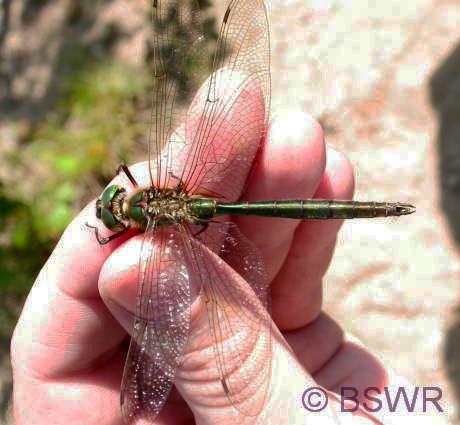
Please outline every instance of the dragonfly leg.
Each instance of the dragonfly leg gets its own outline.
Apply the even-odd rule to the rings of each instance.
[[[204,221],[196,223],[195,223],[196,225],[201,226],[201,229],[196,233],[192,235],[195,237],[195,238],[207,230],[211,222],[212,223],[217,223],[221,224],[221,222],[214,220],[206,220],[208,221]]]
[[[198,191],[200,195],[208,197],[212,197],[214,198],[223,200],[227,198],[226,197],[217,192],[210,189],[204,188],[206,187],[199,186]]]
[[[181,178],[176,175],[171,171],[168,171],[168,174],[173,178],[178,181],[178,183],[176,189],[178,190],[182,190],[186,189],[186,185],[181,179]]]
[[[205,232],[208,228],[209,226],[209,222],[206,221],[206,222],[197,223],[197,225],[201,226],[201,229],[193,235],[196,238],[201,234]]]
[[[139,187],[137,182],[130,171],[126,165],[127,164],[121,163],[117,169],[116,172],[117,175],[121,173],[123,171],[135,188]]]
[[[119,232],[116,233],[110,236],[105,238],[100,236],[98,228],[89,224],[90,223],[85,223],[86,227],[93,229],[97,240],[100,245],[105,245],[116,239],[124,234],[128,231],[128,228],[125,228]]]

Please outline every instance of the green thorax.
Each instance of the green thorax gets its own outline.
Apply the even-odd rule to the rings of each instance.
[[[126,216],[134,225],[144,228],[149,221],[154,221],[159,225],[167,225],[173,223],[199,224],[215,215],[215,209],[216,201],[209,199],[189,196],[185,190],[181,189],[163,189],[149,188],[147,189],[141,189],[126,197],[123,209]]]

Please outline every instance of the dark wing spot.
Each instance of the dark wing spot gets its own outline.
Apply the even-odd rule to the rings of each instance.
[[[231,12],[231,7],[230,7],[226,10],[223,20],[224,23],[227,23],[229,16]]]

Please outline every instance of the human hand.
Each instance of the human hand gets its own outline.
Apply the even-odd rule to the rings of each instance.
[[[83,224],[95,220],[93,202],[70,225],[38,277],[28,298],[16,329],[12,344],[12,358],[14,374],[14,408],[17,424],[120,424],[119,389],[127,348],[125,331],[131,328],[125,313],[111,302],[127,287],[135,287],[137,281],[138,244],[142,237],[129,234],[105,246],[99,246],[93,234]],[[261,251],[271,283],[273,319],[285,340],[275,331],[273,354],[273,373],[267,406],[259,418],[260,423],[304,423],[307,417],[329,423],[341,423],[340,414],[333,402],[323,412],[309,413],[302,408],[301,396],[308,387],[320,385],[332,392],[343,386],[352,386],[359,390],[371,386],[380,388],[388,384],[389,377],[380,361],[359,343],[346,335],[337,323],[322,311],[322,278],[330,264],[340,221],[299,221],[268,218],[238,218],[237,223],[241,230]],[[322,131],[318,123],[305,114],[291,113],[277,117],[271,125],[267,144],[262,152],[244,199],[306,199],[311,197],[333,199],[352,199],[354,182],[352,167],[344,156],[325,147]],[[206,400],[201,393],[198,401],[187,385],[177,384],[179,392],[174,391],[157,421],[166,424],[193,422],[194,415],[197,423],[215,423],[216,413],[220,423],[235,423],[235,411],[230,405],[220,405],[217,411],[212,398]],[[138,181],[146,181],[147,175],[145,164],[132,167],[132,171]],[[123,301],[129,310],[134,311],[134,298]],[[203,370],[196,370],[197,377]],[[369,418],[360,419],[373,423]]]

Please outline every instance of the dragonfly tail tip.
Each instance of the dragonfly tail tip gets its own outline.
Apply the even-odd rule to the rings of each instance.
[[[407,215],[412,214],[416,211],[416,207],[410,204],[400,203],[395,203],[397,204],[393,204],[393,211],[395,216]]]

